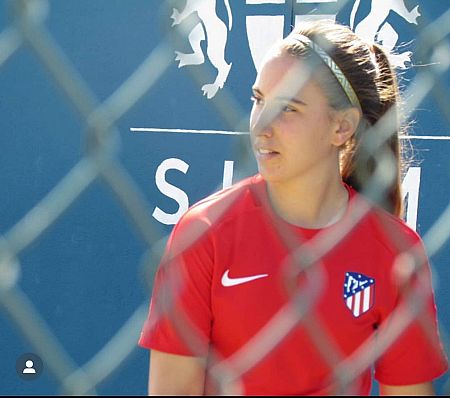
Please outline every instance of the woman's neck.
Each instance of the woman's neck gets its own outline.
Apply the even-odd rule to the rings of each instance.
[[[343,184],[340,175],[330,175],[321,179],[315,178],[308,181],[293,180],[288,182],[267,182],[267,189],[270,201],[276,213],[283,219],[291,224],[310,229],[319,229],[333,224],[343,217],[345,213],[349,199],[347,190]]]

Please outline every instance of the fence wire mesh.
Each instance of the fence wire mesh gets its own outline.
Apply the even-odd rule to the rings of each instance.
[[[136,343],[148,311],[148,301],[143,302],[104,347],[85,364],[79,366],[58,339],[20,285],[20,275],[28,271],[21,266],[21,254],[51,228],[94,182],[100,180],[107,184],[124,212],[132,221],[146,247],[142,265],[146,274],[152,274],[158,265],[165,239],[163,233],[152,220],[145,195],[121,162],[118,155],[121,144],[116,124],[141,98],[151,90],[173,62],[174,52],[189,33],[170,26],[171,21],[161,21],[163,39],[125,81],[103,102],[99,101],[47,27],[46,22],[52,3],[44,0],[15,0],[8,3],[11,17],[9,24],[0,34],[0,70],[20,49],[33,52],[70,103],[77,111],[85,131],[87,147],[76,165],[55,185],[51,191],[0,238],[0,302],[3,309],[41,357],[65,394],[97,394],[96,388],[136,349]],[[323,292],[323,275],[315,271],[315,267],[327,253],[347,235],[370,209],[363,202],[355,204],[355,218],[340,230],[320,235],[300,246],[276,220],[272,220],[274,228],[291,251],[292,273],[306,272],[309,282],[307,290],[290,292],[291,299],[247,345],[225,360],[212,350],[216,365],[210,371],[218,383],[224,386],[233,381],[238,388],[241,376],[257,364],[284,339],[293,328],[300,324],[305,327],[325,361],[333,371],[333,381],[341,392],[378,358],[415,318],[426,298],[420,284],[410,292],[408,299],[391,315],[389,325],[379,331],[377,341],[369,340],[351,357],[343,357],[311,310]],[[450,60],[450,9],[437,19],[425,21],[415,33],[421,60],[428,60],[432,67],[420,69],[404,94],[407,100],[403,114],[409,115],[427,98],[432,97],[450,125],[449,94],[442,77],[448,71]],[[365,195],[378,202],[382,201],[393,175],[393,155],[382,145],[389,139],[392,129],[392,118],[389,114],[373,127],[373,139],[365,143],[366,156],[376,155],[379,160],[376,171],[365,184]],[[248,127],[248,116],[230,90],[224,87],[219,98],[212,102],[216,113],[227,123],[231,131],[245,131]],[[433,256],[447,243],[450,235],[450,203],[423,238],[429,257]],[[415,248],[407,251],[402,250],[402,242],[397,242],[400,254],[396,262],[410,270],[407,279],[420,274],[421,259]],[[244,134],[235,149],[238,168],[236,176],[246,175],[251,166],[247,138]],[[200,89],[210,71],[206,68],[191,69],[190,77]],[[197,336],[187,321],[179,325],[190,345],[195,348]],[[193,230],[183,242],[181,250],[188,248],[205,233],[205,229]],[[167,288],[165,300],[172,301],[177,294],[177,289]],[[159,6],[171,10],[177,5],[171,1],[162,1]],[[448,332],[441,329],[445,347],[449,347]],[[304,84],[287,76],[284,84]],[[450,395],[450,386],[447,382],[443,392]],[[421,326],[426,330],[430,325],[425,321]],[[220,212],[213,216],[219,220]]]

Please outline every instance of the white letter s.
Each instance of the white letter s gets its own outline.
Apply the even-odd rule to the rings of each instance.
[[[186,174],[189,168],[189,165],[181,159],[171,158],[163,161],[157,169],[155,178],[156,184],[161,193],[175,200],[179,205],[178,212],[170,214],[165,212],[158,207],[156,207],[152,215],[155,219],[164,224],[169,225],[176,224],[180,218],[187,210],[189,206],[189,199],[186,193],[179,188],[167,182],[165,177],[166,173],[169,169],[176,169]]]

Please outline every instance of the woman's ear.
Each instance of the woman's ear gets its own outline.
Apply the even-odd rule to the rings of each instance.
[[[354,135],[358,127],[361,117],[360,111],[357,108],[353,107],[344,110],[338,111],[336,115],[336,119],[337,125],[332,137],[332,144],[338,147],[342,146],[342,145]]]

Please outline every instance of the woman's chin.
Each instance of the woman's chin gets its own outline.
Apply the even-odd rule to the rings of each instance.
[[[286,178],[286,176],[283,176],[280,172],[272,170],[269,170],[265,168],[259,168],[259,172],[262,177],[266,182],[277,183],[284,181]]]

